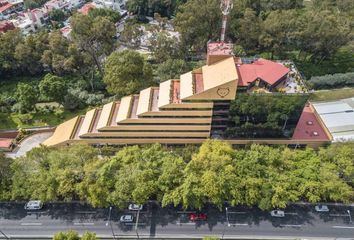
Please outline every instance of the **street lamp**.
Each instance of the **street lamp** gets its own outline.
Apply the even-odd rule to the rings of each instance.
[[[116,240],[113,228],[111,221],[111,218],[112,206],[110,206],[109,209],[108,221],[106,222],[106,226],[107,226],[109,225],[111,229],[113,238],[115,239],[113,240]]]
[[[347,210],[349,218],[349,222],[352,223],[354,223],[352,221],[351,214],[350,210]]]
[[[135,225],[135,229],[137,236],[138,240],[139,239],[138,228],[138,223],[140,212],[140,208],[137,213],[136,221]]]

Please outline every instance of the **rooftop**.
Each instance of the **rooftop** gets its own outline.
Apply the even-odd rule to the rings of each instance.
[[[273,85],[278,82],[281,78],[287,74],[290,70],[281,64],[268,60],[260,58],[256,60],[252,63],[241,64],[237,64],[237,68],[239,73],[239,86],[247,86],[251,83],[258,79],[261,79],[271,85]]]
[[[218,42],[209,42],[207,46],[207,51],[208,55],[232,55],[233,51],[233,45],[232,43]]]
[[[0,138],[0,150],[1,148],[4,149],[8,149],[12,146],[13,140],[14,139],[8,138]]]
[[[301,115],[297,125],[294,131],[294,133],[292,139],[295,140],[304,140],[325,141],[330,141],[330,138],[323,127],[322,126],[320,122],[317,118],[314,112],[309,104],[307,104],[304,109]]]

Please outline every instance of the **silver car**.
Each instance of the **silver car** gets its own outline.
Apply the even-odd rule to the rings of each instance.
[[[24,207],[25,210],[38,210],[42,209],[43,205],[43,203],[39,200],[32,200],[28,202],[27,202]]]
[[[281,210],[272,210],[270,213],[272,217],[285,217],[285,212]]]
[[[329,209],[327,205],[324,205],[320,204],[315,206],[315,210],[318,212],[329,212]]]
[[[125,223],[129,223],[133,222],[133,215],[123,215],[122,217],[121,215],[120,222]]]
[[[139,211],[143,209],[143,205],[137,204],[129,204],[128,209],[132,211]]]

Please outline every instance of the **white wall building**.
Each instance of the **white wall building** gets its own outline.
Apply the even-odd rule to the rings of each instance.
[[[316,111],[319,115],[323,123],[331,134],[334,142],[345,141],[354,141],[354,98],[348,98],[350,99],[345,99],[331,102],[315,103],[313,105]]]

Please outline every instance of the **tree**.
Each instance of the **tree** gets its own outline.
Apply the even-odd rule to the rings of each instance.
[[[210,40],[217,40],[220,33],[215,30],[221,29],[221,13],[218,9],[219,9],[219,1],[211,0],[195,0],[193,1],[188,1],[184,4],[179,7],[175,20],[175,24],[177,31],[179,31],[181,35],[181,41],[183,46],[186,46],[193,50],[200,51],[204,51],[206,48],[206,43]]]
[[[137,13],[140,19],[142,19],[146,16],[154,16],[154,13],[157,13],[163,16],[167,17],[171,17],[174,13],[177,8],[181,3],[186,1],[176,0],[167,0],[169,1],[163,0],[128,0],[127,5],[129,11],[135,13]]]
[[[92,17],[80,14],[77,14],[72,17],[71,22],[72,30],[71,35],[73,40],[79,48],[88,54],[92,59],[102,77],[103,73],[102,66],[103,59],[107,56],[113,51],[114,47],[114,38],[116,31],[114,24],[108,18],[99,16],[93,19]]]
[[[249,8],[246,8],[244,12],[242,12],[242,17],[238,16],[241,14],[239,12],[233,11],[230,19],[230,26],[228,26],[228,31],[235,40],[238,43],[244,48],[248,50],[255,50],[259,48],[259,40],[262,31],[261,20],[256,14],[256,12]]]
[[[58,9],[54,9],[50,11],[48,15],[49,15],[50,19],[50,20],[60,22],[64,21],[66,16],[65,17],[65,13],[62,10]]]
[[[97,240],[96,234],[91,232],[85,232],[82,236],[81,240]]]
[[[143,57],[138,53],[134,51],[130,50],[125,50],[121,52],[115,52],[110,55],[107,59],[105,66],[105,74],[103,80],[107,86],[107,91],[120,97],[134,93],[142,89],[151,85],[152,83],[152,70],[149,64],[145,62]]]
[[[144,148],[136,146],[125,148],[117,153],[117,155],[111,160],[115,169],[120,169],[115,172],[110,173],[114,175],[113,183],[114,188],[110,195],[110,201],[115,205],[121,207],[125,207],[127,203],[132,202],[142,204],[146,202],[150,199],[161,199],[161,193],[159,190],[158,180],[161,173],[161,166],[164,161],[168,161],[171,159],[167,151],[166,153],[158,143]]]
[[[0,76],[3,76],[7,74],[11,73],[17,69],[18,68],[18,64],[15,55],[16,46],[23,41],[23,37],[21,33],[18,29],[16,30],[12,30],[2,34],[0,34],[0,43],[1,41],[0,48]]]
[[[58,102],[58,103],[63,104],[65,95],[66,95],[67,87],[63,78],[53,75],[49,73],[40,81],[39,86],[39,90],[41,95]]]
[[[29,112],[33,110],[38,99],[37,91],[35,87],[29,84],[25,83],[19,83],[17,86],[15,94],[16,103],[16,107],[17,109],[20,113],[24,113]]]
[[[191,69],[189,67],[188,65],[184,60],[180,59],[168,59],[168,60],[158,65],[157,72],[157,74],[160,79],[160,81],[163,81],[171,79],[177,79],[181,76],[180,75]]]
[[[298,48],[302,52],[310,53],[312,60],[316,60],[321,61],[329,57],[337,50],[342,46],[348,43],[352,29],[349,22],[347,21],[347,17],[330,11],[325,10],[320,12],[308,11],[304,14],[301,20],[305,24],[302,24],[302,30],[298,33],[297,40]]]
[[[53,240],[80,240],[80,238],[78,232],[77,232],[73,230],[70,230],[66,232],[61,232],[57,233],[53,236]],[[88,239],[90,239],[89,237]]]
[[[183,181],[181,185],[175,188],[175,190],[170,193],[170,196],[166,196],[165,204],[172,203],[175,205],[182,204],[184,208],[188,208],[188,207],[200,209],[207,202],[213,203],[220,208],[223,206],[224,202],[230,199],[230,194],[232,190],[232,184],[234,181],[234,168],[232,164],[233,152],[231,145],[217,140],[207,140],[200,148],[198,153],[193,156],[191,161],[187,165],[183,173]]]
[[[27,36],[24,41],[20,43],[16,46],[15,53],[15,57],[19,65],[22,72],[31,74],[32,75],[40,73],[43,69],[43,66],[40,61],[44,52],[48,46],[48,33],[44,32],[39,32],[39,33],[32,35]]]
[[[127,22],[124,27],[124,29],[121,34],[120,36],[120,40],[127,44],[131,47],[134,48],[138,48],[141,44],[141,39],[143,35],[143,32],[140,25],[139,24]]]
[[[10,199],[11,195],[11,188],[12,180],[11,182],[12,174],[12,168],[11,170],[12,159],[7,158],[3,152],[0,152],[0,201],[5,201]]]
[[[151,42],[150,50],[153,54],[155,60],[159,63],[163,62],[169,59],[169,58],[173,59],[177,59],[182,57],[182,53],[180,44],[178,38],[174,36],[170,36],[167,32],[156,32],[150,39],[150,44]]]
[[[109,8],[93,8],[95,9],[91,9],[88,14],[92,19],[94,19],[100,16],[101,17],[107,17],[112,23],[116,23],[120,19],[120,15],[119,12],[113,10]]]

